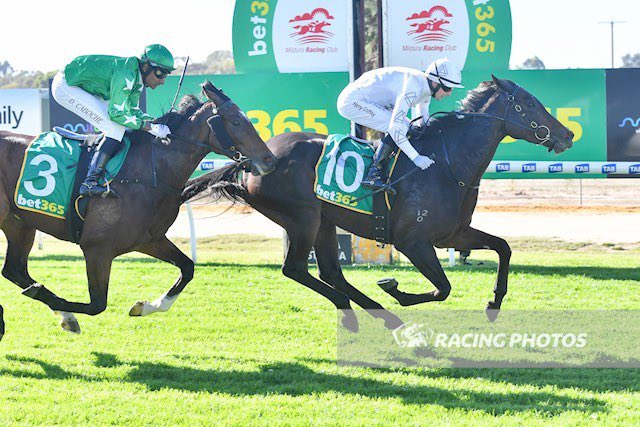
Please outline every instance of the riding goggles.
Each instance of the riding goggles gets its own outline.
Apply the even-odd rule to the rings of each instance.
[[[160,68],[154,68],[153,71],[155,77],[159,79],[163,79],[167,77],[168,74],[171,74],[168,71]]]

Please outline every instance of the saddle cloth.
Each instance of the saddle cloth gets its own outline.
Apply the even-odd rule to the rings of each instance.
[[[81,151],[85,149],[78,140],[67,138],[55,132],[45,132],[36,137],[29,145],[25,153],[22,169],[17,183],[14,198],[16,206],[21,209],[42,214],[60,219],[65,219],[74,185],[78,163]],[[117,174],[124,162],[130,146],[130,140],[125,136],[121,149],[108,164],[106,170],[106,176],[109,180]]]
[[[372,191],[361,186],[361,182],[364,178],[372,163],[374,151],[370,145],[353,140],[349,135],[339,134],[332,134],[327,137],[320,157],[316,165],[316,176],[314,184],[314,190],[318,199],[363,214],[372,215],[373,210]],[[397,160],[397,156],[388,164],[388,176],[392,176]],[[391,209],[388,195],[385,192],[387,207]]]

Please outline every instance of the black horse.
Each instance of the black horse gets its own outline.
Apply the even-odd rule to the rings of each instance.
[[[412,142],[418,151],[435,159],[436,163],[424,172],[418,171],[396,185],[397,192],[390,215],[392,242],[419,270],[436,287],[435,291],[416,294],[405,293],[397,289],[397,284],[383,288],[403,306],[445,300],[451,291],[451,286],[437,258],[434,246],[441,248],[453,247],[459,250],[490,249],[499,254],[498,276],[494,290],[495,299],[487,304],[487,315],[494,320],[505,296],[511,251],[507,241],[469,227],[477,201],[479,182],[493,157],[501,140],[507,135],[543,146],[559,154],[572,146],[573,134],[546,111],[544,107],[536,98],[514,83],[493,77],[493,81],[483,82],[462,101],[460,111],[433,119]],[[385,320],[386,327],[393,328],[402,323],[399,319],[353,287],[345,280],[338,262],[336,226],[366,238],[372,238],[371,217],[318,200],[313,189],[316,164],[321,153],[324,136],[307,133],[286,133],[273,138],[266,143],[278,159],[276,169],[269,175],[257,177],[244,174],[241,184],[233,184],[239,168],[232,165],[189,182],[183,193],[183,202],[207,191],[236,200],[243,200],[285,229],[291,241],[282,270],[285,275],[325,296],[343,311],[343,324],[349,328],[357,329],[357,320],[350,308],[350,300]],[[401,154],[394,172],[394,179],[409,173],[416,167],[407,157]],[[308,273],[307,256],[313,246],[317,258],[320,281]]]
[[[245,114],[229,98],[207,81],[201,89],[208,99],[206,103],[191,95],[183,98],[178,111],[168,113],[158,120],[167,123],[173,132],[170,145],[153,142],[153,137],[142,130],[130,135],[132,144],[125,163],[111,186],[122,196],[116,199],[95,198],[90,201],[80,242],[86,261],[90,303],[70,302],[59,297],[32,278],[27,269],[28,256],[33,244],[36,228],[62,240],[68,240],[64,221],[54,218],[18,209],[13,198],[24,155],[32,136],[0,132],[0,227],[6,236],[8,244],[2,275],[24,289],[23,293],[48,305],[56,314],[61,315],[63,328],[79,333],[79,327],[73,313],[98,314],[106,309],[109,279],[113,258],[132,251],[138,251],[172,264],[180,269],[181,275],[170,290],[154,302],[139,302],[130,310],[130,315],[137,316],[168,310],[193,276],[195,264],[164,235],[178,215],[183,187],[203,157],[211,151],[232,156],[253,172],[260,175],[272,172],[276,160]]]

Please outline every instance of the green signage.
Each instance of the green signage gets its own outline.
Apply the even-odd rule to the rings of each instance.
[[[264,141],[279,133],[299,131],[314,132],[323,134],[336,133],[349,133],[350,123],[339,115],[336,108],[336,100],[340,92],[348,83],[348,73],[298,73],[294,74],[212,75],[185,76],[180,96],[187,94],[200,94],[200,84],[208,79],[217,87],[223,90],[249,117]],[[175,93],[179,79],[176,75],[167,78],[165,85],[147,92],[147,108],[149,113],[158,117],[168,110]],[[208,158],[223,158],[211,154]]]
[[[605,162],[607,158],[606,109],[606,89],[605,70],[509,70],[496,72],[496,77],[514,81],[534,96],[563,124],[575,134],[573,147],[561,154],[557,155],[526,141],[516,141],[511,138],[506,138],[497,150],[493,161],[544,162],[545,167],[566,163],[571,169],[561,166],[554,172],[544,175],[536,174],[536,178],[550,177],[559,178],[569,174],[574,178],[576,171],[574,162]],[[481,81],[490,80],[491,76],[489,72],[463,72],[463,83],[466,89],[455,89],[452,96],[440,102],[432,101],[431,111],[444,111],[456,109],[456,102],[466,96],[468,90],[475,88]],[[504,172],[488,173],[487,178],[530,178],[522,170],[506,169]],[[594,177],[592,169],[589,176]],[[543,171],[533,170],[539,173]]]

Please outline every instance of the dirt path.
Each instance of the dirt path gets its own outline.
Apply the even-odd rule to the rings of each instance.
[[[607,243],[631,243],[640,242],[640,208],[600,207],[566,207],[562,208],[523,206],[500,207],[496,206],[480,206],[474,215],[473,226],[486,232],[503,237],[545,237],[571,241]],[[280,237],[284,234],[281,228],[257,212],[246,209],[237,209],[224,213],[219,209],[196,207],[194,213],[197,238],[223,234],[256,234],[271,237]],[[169,237],[189,237],[189,225],[186,210],[183,209],[176,222],[169,231]]]

